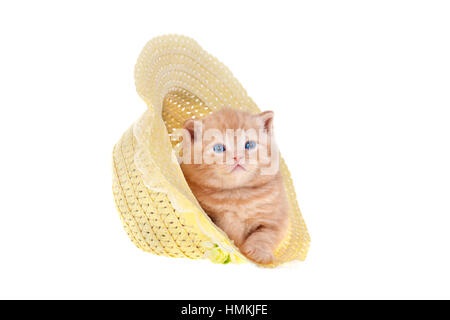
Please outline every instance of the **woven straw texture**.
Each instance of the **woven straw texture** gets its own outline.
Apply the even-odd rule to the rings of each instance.
[[[226,67],[215,58],[206,52],[193,40],[183,36],[169,35],[156,38],[147,43],[139,57],[135,69],[135,79],[137,91],[148,107],[147,111],[127,130],[113,149],[113,189],[115,201],[127,234],[137,247],[151,253],[173,257],[185,257],[195,259],[206,257],[217,263],[233,263],[250,262],[239,251],[222,231],[214,225],[200,206],[186,183],[176,157],[178,142],[175,138],[175,134],[187,118],[199,119],[225,106],[257,113],[259,109],[240,84]],[[272,267],[294,260],[305,260],[310,239],[296,200],[296,196],[287,166],[282,159],[280,166],[290,205],[289,217],[290,221],[289,231],[275,252],[276,261],[268,267]]]

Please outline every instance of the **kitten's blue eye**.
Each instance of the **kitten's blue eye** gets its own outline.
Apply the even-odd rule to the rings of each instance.
[[[252,149],[256,147],[256,142],[252,141],[247,141],[245,145],[245,148],[248,150]]]
[[[216,144],[215,146],[214,144],[213,150],[218,153],[221,153],[225,151],[225,146],[222,144]]]

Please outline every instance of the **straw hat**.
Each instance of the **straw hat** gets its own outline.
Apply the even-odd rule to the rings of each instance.
[[[155,38],[147,43],[139,56],[135,69],[135,80],[137,91],[148,107],[147,111],[126,131],[113,150],[113,189],[115,201],[126,232],[135,245],[145,251],[159,255],[197,259],[206,257],[216,263],[231,263],[252,262],[242,255],[226,234],[214,225],[197,201],[184,178],[176,157],[172,134],[189,118],[199,119],[225,106],[257,113],[259,109],[240,84],[223,64],[206,52],[193,40],[184,36],[168,35]],[[305,260],[310,239],[298,206],[295,193],[288,169],[282,159],[280,167],[289,201],[289,229],[284,239],[275,251],[275,261],[271,266],[275,266],[294,260]]]

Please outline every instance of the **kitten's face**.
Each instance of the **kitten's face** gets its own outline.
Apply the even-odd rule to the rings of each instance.
[[[192,164],[183,163],[182,168],[187,178],[199,185],[209,187],[227,189],[246,186],[255,186],[270,180],[278,171],[278,161],[276,169],[270,170],[274,163],[272,155],[277,153],[273,139],[273,131],[272,127],[273,113],[269,111],[256,115],[231,109],[222,109],[196,123],[192,120],[188,120],[185,124],[185,128],[189,131],[191,138],[182,148],[190,147],[192,151],[190,159]],[[195,142],[197,147],[201,146],[201,150],[197,154],[197,161],[194,161]],[[197,130],[201,127],[201,135],[198,131],[194,131],[194,125]]]

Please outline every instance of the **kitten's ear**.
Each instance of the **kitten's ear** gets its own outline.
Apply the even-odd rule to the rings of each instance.
[[[194,140],[195,135],[194,134],[194,130],[195,120],[193,119],[187,119],[184,123],[183,127],[189,132],[192,141],[193,140]]]
[[[258,117],[262,122],[265,130],[267,130],[267,132],[272,133],[273,129],[273,124],[274,112],[272,111],[266,111],[259,114]]]

